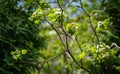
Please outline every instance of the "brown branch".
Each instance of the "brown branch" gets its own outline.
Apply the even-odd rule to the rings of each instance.
[[[80,7],[85,13],[89,18],[89,20],[90,26],[97,40],[99,45],[100,45],[100,41],[95,29],[94,28],[92,24],[92,22],[89,14],[84,8],[82,4],[82,1],[80,0],[80,3],[81,7]]]
[[[69,7],[74,1],[75,0],[72,0],[65,8],[65,9]]]
[[[98,42],[98,50],[97,55],[95,59],[97,59],[97,56],[100,60],[99,55],[99,51],[100,41],[96,31],[93,26],[92,23],[91,16],[90,16],[88,12],[87,14],[87,12],[84,8],[82,4],[82,1],[80,0],[81,9],[82,9],[89,18],[89,20],[90,26]]]
[[[79,42],[77,38],[77,34],[75,38],[75,39],[79,48],[82,53],[83,51]],[[80,62],[81,66],[83,64],[83,60],[81,58]]]
[[[66,53],[66,51],[63,52],[58,55],[47,60],[44,62],[48,62],[57,58],[62,55]]]
[[[59,2],[59,0],[57,0],[58,5],[60,8],[63,13],[63,9]]]
[[[85,68],[81,65],[78,63],[78,62],[71,53],[72,52],[68,51],[69,54],[75,63],[81,68],[89,73],[91,73],[91,71]]]
[[[55,28],[47,19],[48,18],[45,18],[46,20],[50,25],[57,34],[58,35],[60,40],[64,47],[65,49],[66,47],[60,35],[60,34]]]
[[[78,45],[80,50],[81,50],[82,53],[83,51],[79,42],[77,38],[79,36],[76,36],[75,39],[77,43],[77,45]]]
[[[60,26],[62,30],[65,35],[66,39],[66,43],[64,45],[64,43],[60,35],[60,34],[53,25],[55,24],[54,22],[53,24],[49,22],[47,18],[44,16],[45,19],[48,24],[50,24],[50,25],[57,34],[58,35],[61,42],[65,49],[66,50],[62,53],[56,56],[45,61],[44,63],[48,62],[62,55],[66,52],[68,52],[68,53],[76,64],[82,69],[88,72],[89,73],[91,73],[91,71],[85,68],[81,65],[80,65],[76,59],[74,57],[70,51],[68,41],[68,35],[65,30],[63,26],[63,22],[62,24],[63,20],[63,15],[62,17],[63,13],[63,9],[59,2],[59,0],[57,0],[58,6],[60,7],[61,11],[61,16],[59,22],[59,24],[62,26]],[[38,3],[40,7],[41,7],[40,4]],[[55,22],[58,20],[56,18],[56,21]],[[41,9],[42,9],[43,8],[41,8]],[[83,10],[84,10],[84,9],[83,8]]]

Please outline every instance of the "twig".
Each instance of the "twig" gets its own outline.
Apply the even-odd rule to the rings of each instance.
[[[77,43],[77,45],[78,45],[80,50],[81,50],[82,53],[83,51],[79,42],[77,38],[77,37],[76,35],[75,39]]]
[[[92,25],[91,19],[89,14],[84,8],[82,4],[82,1],[80,0],[81,9],[82,9],[89,18],[90,26],[94,34],[95,35],[99,45],[100,45],[100,41],[95,29],[94,28]]]
[[[53,60],[66,53],[66,51],[63,52],[58,55],[47,60],[44,62],[48,62]]]
[[[58,35],[61,42],[65,48],[66,48],[66,47],[59,33],[55,28],[47,19],[46,17],[46,21],[50,24],[53,29],[57,34]]]
[[[63,15],[62,17],[63,13],[63,9],[59,2],[59,0],[57,0],[58,6],[60,7],[61,11],[61,16],[59,22],[59,23],[61,26],[60,27],[65,35],[66,42],[65,40],[66,43],[64,43],[61,37],[59,32],[58,32],[54,26],[54,25],[57,20],[56,18],[56,20],[53,24],[49,22],[47,18],[46,18],[44,14],[44,17],[45,19],[48,24],[50,24],[50,25],[57,34],[58,35],[61,42],[65,49],[65,51],[58,55],[45,61],[44,63],[48,62],[66,53],[67,51],[68,53],[76,64],[82,69],[88,72],[89,73],[91,73],[91,71],[85,68],[81,65],[80,65],[76,59],[74,57],[70,51],[69,45],[68,42],[68,35],[65,30],[63,26],[63,22],[62,24],[63,20]],[[38,3],[40,7],[41,7],[39,3]],[[84,10],[84,9],[83,8],[83,10]]]
[[[51,72],[50,69],[49,62],[47,62],[47,64],[49,72]]]
[[[93,26],[92,23],[92,22],[91,18],[89,14],[84,8],[82,4],[82,1],[80,0],[81,9],[82,9],[89,18],[89,20],[90,26],[98,42],[98,47],[99,45],[100,47],[100,41],[96,31]],[[97,55],[95,59],[96,62],[97,56],[99,58],[99,46],[98,48],[98,50]],[[95,63],[95,65],[96,65],[96,64]]]

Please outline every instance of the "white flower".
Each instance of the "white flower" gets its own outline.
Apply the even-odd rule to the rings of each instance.
[[[100,21],[98,23],[98,28],[103,24],[105,23]]]

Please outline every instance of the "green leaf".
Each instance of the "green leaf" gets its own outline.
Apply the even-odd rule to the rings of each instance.
[[[79,60],[83,59],[86,53],[83,51],[78,57]]]
[[[25,49],[24,50],[23,48],[22,53],[24,56],[27,52],[27,50]]]
[[[35,20],[34,22],[35,24],[39,24],[39,20]]]
[[[91,52],[94,52],[92,53],[96,52],[96,49],[98,49],[94,46],[90,48]]]
[[[13,59],[18,60],[16,59],[20,58],[20,54],[16,55],[13,55]]]
[[[65,26],[66,30],[69,30],[70,26],[71,25],[67,23]]]
[[[11,51],[10,54],[13,55],[16,53],[13,51]]]

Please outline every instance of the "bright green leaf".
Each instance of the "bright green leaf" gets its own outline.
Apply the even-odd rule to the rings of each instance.
[[[85,54],[84,50],[78,57],[78,58],[80,61],[83,57],[84,59]]]
[[[25,49],[23,49],[22,52],[23,55],[27,53],[27,50]]]
[[[35,24],[39,24],[39,20],[35,20],[34,22]]]

